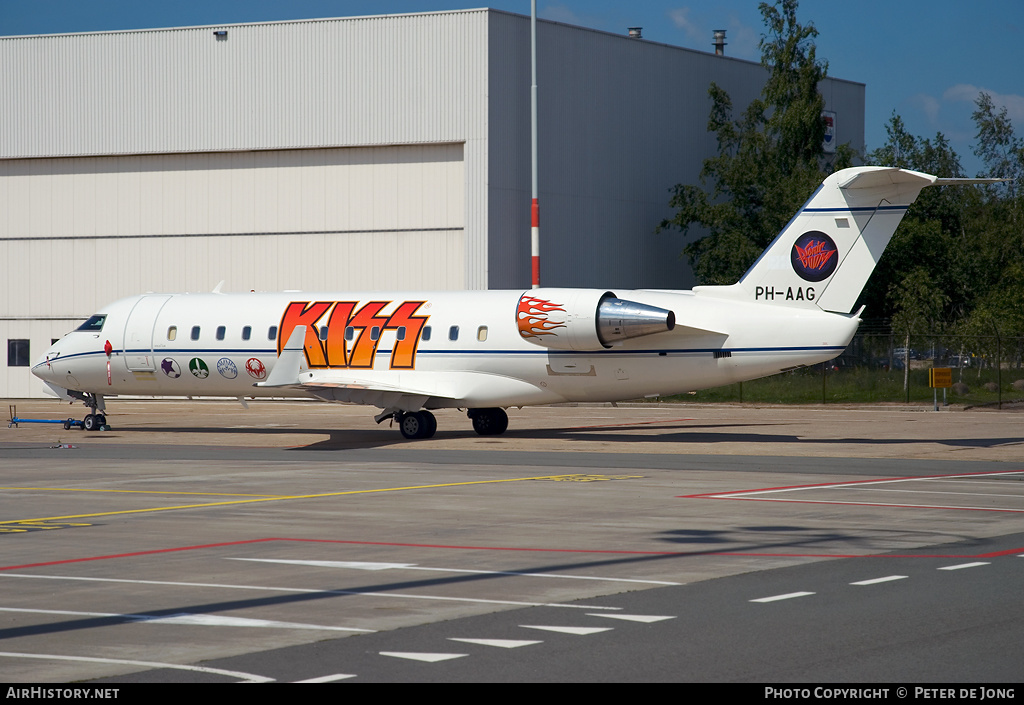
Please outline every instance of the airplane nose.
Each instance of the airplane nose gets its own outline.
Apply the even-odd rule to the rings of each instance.
[[[60,357],[60,351],[55,344],[52,346],[37,360],[32,369],[32,373],[37,377],[43,380],[52,382],[56,381],[56,372],[53,368],[54,361]]]

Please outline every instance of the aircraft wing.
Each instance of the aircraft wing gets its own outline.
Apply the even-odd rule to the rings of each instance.
[[[477,371],[360,370],[356,369],[311,369],[306,367],[303,349],[307,326],[296,326],[267,380],[253,385],[258,387],[300,389],[324,400],[412,410],[422,408],[430,398],[483,406],[497,399],[522,398],[524,404],[533,399],[548,400],[551,394],[526,381],[503,375]]]

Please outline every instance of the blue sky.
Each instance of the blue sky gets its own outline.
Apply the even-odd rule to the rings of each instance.
[[[818,30],[818,57],[828,61],[830,75],[867,84],[866,140],[869,151],[885,143],[885,124],[895,110],[914,134],[930,138],[940,131],[952,142],[970,176],[982,167],[970,150],[976,131],[970,117],[979,90],[990,92],[997,106],[1006,106],[1018,136],[1024,136],[1024,0],[858,0],[854,2],[803,0],[798,13],[801,23],[813,22]],[[0,0],[0,35],[42,34],[232,23],[491,7],[529,15],[530,0],[493,0],[489,2],[463,2],[459,0],[377,0],[177,0],[163,4],[134,0]],[[646,40],[710,51],[712,29],[727,29],[727,54],[759,61],[758,41],[764,29],[756,0],[717,0],[713,4],[681,0],[616,1],[608,0],[538,0],[539,17],[623,34],[629,26],[641,26]]]

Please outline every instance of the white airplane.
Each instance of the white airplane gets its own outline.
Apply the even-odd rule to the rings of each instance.
[[[690,291],[538,288],[533,290],[418,293],[391,292],[146,294],[113,302],[52,346],[32,370],[53,394],[65,400],[79,399],[91,409],[81,425],[87,430],[106,429],[105,398],[114,395],[304,397],[379,407],[376,421],[395,419],[404,438],[431,438],[438,427],[432,409],[466,409],[477,434],[503,434],[509,421],[504,408],[574,401],[602,402],[680,393],[753,379],[830,360],[845,350],[861,321],[852,308],[906,210],[925,186],[988,182],[980,179],[946,179],[898,168],[856,167],[831,174],[738,283],[730,286],[699,286]]]

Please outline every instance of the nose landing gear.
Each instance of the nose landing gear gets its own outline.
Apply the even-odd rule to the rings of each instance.
[[[79,425],[83,430],[90,431],[106,431],[110,430],[105,414],[105,403],[102,395],[87,393],[80,394],[76,392],[70,392],[68,393],[82,401],[84,405],[90,408],[90,413],[85,416],[83,420],[79,422],[69,419],[63,423],[66,430]]]

